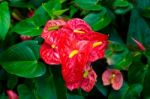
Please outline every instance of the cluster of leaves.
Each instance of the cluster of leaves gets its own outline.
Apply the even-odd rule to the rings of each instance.
[[[101,97],[111,99],[127,99],[125,98],[134,99],[139,99],[141,98],[146,99],[150,99],[150,77],[149,79],[150,71],[150,44],[150,26],[149,22],[150,14],[150,0],[0,0],[0,99],[7,99],[6,90],[9,89],[13,90],[19,95],[19,99],[77,99],[82,99],[92,97]],[[82,18],[96,31],[104,33],[108,33],[110,37],[110,43],[106,52],[105,59],[99,60],[92,65],[98,75],[97,82],[93,90],[89,93],[84,93],[81,89],[77,90],[71,92],[66,89],[64,82],[61,75],[60,66],[48,66],[40,59],[39,54],[39,49],[42,42],[40,35],[43,27],[48,20],[53,19],[61,19],[66,20],[75,17]],[[119,69],[123,73],[124,79],[124,83],[122,87],[119,91],[115,91],[110,87],[105,87],[102,83],[101,76],[103,72],[106,68],[110,68]],[[139,41],[145,46],[146,50],[141,52],[131,38],[132,37]],[[20,35],[32,36],[33,40],[23,41],[20,39]],[[34,15],[30,18],[28,14],[31,10],[34,11]]]

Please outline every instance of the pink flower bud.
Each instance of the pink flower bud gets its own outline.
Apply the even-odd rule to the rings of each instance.
[[[141,44],[143,43],[141,43],[135,39],[133,37],[132,39],[137,45],[140,50],[145,51],[147,49]]]
[[[7,90],[6,92],[8,95],[9,99],[19,99],[18,96],[15,92],[11,90]]]

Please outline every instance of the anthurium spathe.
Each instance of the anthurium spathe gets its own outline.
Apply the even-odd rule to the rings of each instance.
[[[51,45],[54,44],[56,44],[59,38],[60,37],[58,37],[60,32],[59,31],[59,30],[62,26],[66,24],[66,22],[62,20],[49,20],[46,24],[42,32],[41,36],[45,41],[47,43]]]
[[[45,63],[53,65],[60,64],[60,59],[57,49],[55,49],[55,46],[51,45],[51,46],[45,42],[44,42],[41,47],[40,49],[40,53],[41,57],[45,62]]]
[[[108,35],[107,35],[100,33],[92,31],[92,32],[93,33],[84,35],[80,38],[83,40],[87,40],[91,42],[92,42],[92,49],[90,53],[89,61],[92,62],[93,62],[104,57],[105,51],[107,47],[108,43]]]
[[[70,90],[77,89],[78,88],[82,88],[84,91],[89,92],[91,91],[95,84],[97,76],[95,72],[90,65],[89,65],[85,66],[85,67],[83,71],[83,76],[82,80],[76,82],[66,83],[67,88]]]
[[[70,38],[66,35],[64,34],[62,37],[61,41],[63,44],[60,43],[60,45],[58,47],[60,57],[62,65],[62,73],[63,77],[67,84],[68,83],[74,83],[83,79],[83,72],[84,68],[86,65],[88,61],[90,51],[92,47],[90,42],[88,41],[82,40],[84,41],[79,41],[75,39],[71,38]]]
[[[108,69],[105,71],[104,72],[102,75],[102,79],[103,83],[104,86],[111,85],[113,86],[111,87],[115,90],[118,90],[122,87],[123,83],[123,78],[122,74],[119,70],[113,69]]]
[[[9,99],[19,99],[18,95],[12,90],[7,90],[6,92],[8,95]]]

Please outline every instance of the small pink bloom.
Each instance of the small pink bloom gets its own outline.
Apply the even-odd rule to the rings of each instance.
[[[141,43],[135,39],[133,37],[132,40],[136,43],[140,50],[145,51],[147,49],[141,44],[143,43]]]
[[[104,87],[105,86],[112,84],[112,88],[115,90],[118,90],[122,87],[123,83],[123,78],[122,74],[119,70],[113,69],[108,69],[105,71],[104,72],[102,75],[102,79]]]
[[[18,96],[15,92],[11,90],[7,90],[6,92],[8,95],[9,99],[19,99]]]

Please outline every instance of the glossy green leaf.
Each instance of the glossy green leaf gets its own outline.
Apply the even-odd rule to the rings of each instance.
[[[115,11],[116,14],[125,14],[132,9],[133,9],[133,5],[131,4],[129,4],[128,7],[122,8],[116,8]]]
[[[142,53],[136,52],[132,54],[134,55],[133,59],[134,59],[131,65],[128,70],[128,77],[129,83],[133,84],[136,83],[141,83],[142,84],[145,77],[146,70],[145,72],[146,68],[146,65],[141,62],[142,55],[140,54]]]
[[[118,91],[114,91],[113,89],[108,97],[108,99],[115,99],[117,97],[119,99],[139,99],[140,93],[142,90],[142,86],[139,84],[130,85],[130,86],[126,83],[124,83],[124,84],[120,90]]]
[[[16,25],[13,29],[12,31],[22,35],[35,36],[37,36],[41,34],[42,30],[40,27],[41,26],[46,23],[43,23],[46,21],[43,21],[44,16],[39,15],[35,15],[34,17],[26,19],[16,24]]]
[[[149,50],[145,52],[145,57],[146,55],[148,60],[148,64],[146,64],[144,68],[145,70],[145,76],[143,76],[144,80],[143,85],[143,90],[144,98],[147,99],[150,97],[150,93],[149,88],[150,90],[150,83],[149,85],[150,81],[149,77],[150,75],[150,54]]]
[[[61,68],[59,67],[54,67],[56,68],[52,68],[50,71],[53,73],[53,77],[56,90],[57,95],[57,99],[67,99],[67,89],[64,82],[63,77],[62,79]]]
[[[61,15],[62,14],[68,10],[66,9],[61,9],[62,6],[61,5],[62,1],[61,3],[61,0],[51,0],[48,2],[43,4],[42,6],[44,9],[52,19]],[[52,6],[49,6],[50,5]]]
[[[54,82],[54,78],[52,73],[48,74],[50,75],[45,75],[39,78],[35,79],[33,84],[34,84],[35,89],[32,90],[36,93],[35,95],[39,97],[37,98],[44,99],[59,99],[56,97],[58,97],[56,93],[56,87]]]
[[[8,3],[7,2],[4,2],[0,3],[0,11],[1,9],[0,14],[0,39],[4,40],[7,34],[8,30],[10,26],[10,14],[8,6]]]
[[[150,36],[150,29],[148,24],[144,18],[142,17],[141,16],[138,9],[143,9],[148,6],[150,5],[150,1],[149,0],[145,0],[141,1],[142,0],[137,0],[137,2],[136,9],[133,10],[131,14],[130,23],[128,33],[128,38],[127,40],[128,46],[133,47],[135,47],[136,46],[132,39],[130,38],[133,37],[144,45],[144,46],[149,47],[150,39],[149,40]]]
[[[100,92],[105,96],[109,95],[108,94],[108,89],[103,85],[101,80],[98,78],[95,86],[99,91]]]
[[[7,83],[8,90],[9,89],[14,89],[18,82],[18,78],[17,77],[13,75],[9,75],[8,78],[9,76]]]
[[[39,62],[38,63],[39,53],[39,47],[41,46],[39,46],[37,41],[25,41],[27,42],[23,42],[15,45],[9,48],[8,50],[4,51],[0,57],[0,63],[5,70],[10,73],[13,74],[23,77],[31,78],[40,76],[44,74],[45,72],[45,67],[43,63]]]
[[[33,93],[31,89],[24,84],[21,84],[19,85],[17,91],[18,89],[19,99],[36,99],[36,98]]]
[[[125,7],[129,6],[129,2],[124,0],[115,0],[113,4],[114,7]]]
[[[98,13],[91,13],[86,16],[85,16],[84,20],[89,24],[90,24],[90,25],[93,29],[95,31],[101,30],[102,29],[109,25],[112,20],[111,16],[106,13],[106,9],[104,7],[104,10],[102,12]]]
[[[150,18],[150,12],[149,14],[150,10],[150,6],[146,7],[141,11],[142,16],[147,17],[145,18]]]
[[[80,8],[87,10],[91,10],[96,11],[102,10],[103,7],[99,4],[97,4],[97,0],[85,0],[87,1],[81,0],[76,0],[74,1],[76,5],[77,4]]]
[[[132,63],[132,59],[131,55],[129,51],[125,46],[126,45],[124,45],[120,43],[115,42],[111,42],[111,44],[109,44],[109,46],[106,52],[106,56],[108,64],[112,66],[114,66],[112,67],[118,69],[122,70],[123,68],[123,70],[128,69],[129,65]]]
[[[0,97],[0,99],[8,99],[8,96],[7,96],[3,94],[1,94]]]
[[[34,6],[25,0],[10,0],[10,6],[14,7],[25,8],[32,8]]]
[[[65,9],[63,10],[55,10],[53,11],[53,15],[58,16],[62,15],[62,14],[68,10],[69,9]]]
[[[79,95],[67,94],[67,99],[84,99],[84,97]]]

